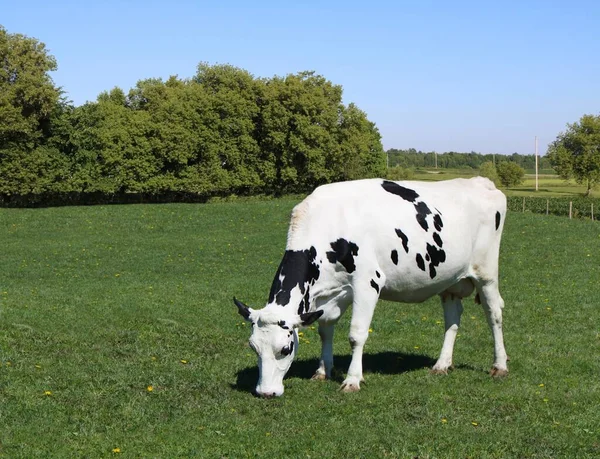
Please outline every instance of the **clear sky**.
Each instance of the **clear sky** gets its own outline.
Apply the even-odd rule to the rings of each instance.
[[[198,62],[233,64],[261,78],[312,70],[344,88],[344,103],[355,102],[379,128],[385,148],[414,148],[426,151],[474,151],[484,153],[533,153],[537,134],[541,153],[567,124],[578,120],[584,114],[600,114],[600,0],[542,1],[352,1],[252,1],[130,0],[79,1],[0,0],[0,23],[11,33],[21,33],[43,41],[58,61],[58,70],[52,74],[55,83],[63,88],[76,105],[95,99],[100,92],[118,86],[126,91],[141,79],[177,75],[182,78],[194,76]]]

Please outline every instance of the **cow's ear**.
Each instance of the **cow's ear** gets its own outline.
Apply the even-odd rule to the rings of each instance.
[[[321,317],[322,316],[324,311],[322,310],[317,310],[317,311],[306,313],[300,314],[300,325],[303,326],[307,326],[311,324]]]
[[[239,314],[247,321],[250,321],[250,316],[252,312],[251,308],[250,308],[240,301],[236,299],[238,298],[233,297],[234,304],[237,306]]]

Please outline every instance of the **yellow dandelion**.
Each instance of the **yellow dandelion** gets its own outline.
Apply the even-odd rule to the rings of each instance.
[[[372,327],[371,329],[370,327],[368,330],[369,333],[372,333],[373,331]]]
[[[298,332],[298,336],[301,337],[305,336],[304,335],[304,333],[302,332]]]
[[[46,390],[45,392],[44,390],[44,395],[47,396],[51,396],[52,394],[52,392],[48,390]]]
[[[550,400],[548,398],[544,398],[543,401],[544,402],[546,403]]]
[[[472,425],[476,427],[477,425],[478,427],[478,423],[476,422],[471,422]]]
[[[113,447],[112,452],[116,454],[121,453],[121,449],[117,447],[118,448],[114,448]]]
[[[418,346],[414,346],[414,349],[418,349],[421,347]]]
[[[183,359],[182,359],[179,361],[183,364],[187,364],[188,362],[187,360]]]
[[[537,386],[540,387],[544,387],[544,385],[545,384],[541,383]]]
[[[271,436],[271,433],[270,432],[266,432],[266,436]]]
[[[439,325],[440,324],[442,324],[442,321],[438,320],[435,322],[435,323]]]
[[[35,368],[40,369],[41,369],[41,365],[37,364],[36,363]]]
[[[152,392],[154,389],[152,385],[148,385],[150,386],[147,386],[147,390],[148,392]]]
[[[156,356],[152,356],[151,359],[151,360],[156,361],[157,359],[157,357]]]
[[[10,366],[13,364],[9,361],[7,361],[6,364],[6,366]]]
[[[116,273],[115,276],[116,277],[120,277],[120,273]]]
[[[446,418],[442,418],[441,421],[444,425],[445,424],[447,423],[447,419]]]

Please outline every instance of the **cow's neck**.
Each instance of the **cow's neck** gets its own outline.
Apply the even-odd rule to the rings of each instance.
[[[308,312],[310,305],[310,290],[319,278],[320,274],[320,270],[317,258],[317,251],[313,246],[308,249],[302,250],[286,250],[273,281],[269,297],[269,304],[276,304],[285,307],[293,307],[297,304],[298,313]]]

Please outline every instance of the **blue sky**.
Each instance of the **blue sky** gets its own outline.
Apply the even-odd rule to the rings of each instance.
[[[43,41],[58,61],[58,70],[51,76],[76,105],[95,99],[100,92],[118,86],[127,91],[140,79],[176,75],[183,78],[192,77],[199,62],[226,63],[248,70],[258,78],[313,70],[344,88],[344,103],[355,102],[379,128],[385,148],[414,148],[426,151],[471,151],[506,154],[534,152],[534,135],[539,137],[540,153],[569,123],[577,121],[584,114],[600,114],[600,1],[505,1],[501,2],[465,1],[306,1],[292,2],[258,1],[250,2],[222,0],[218,2],[187,1],[28,1],[0,0],[0,23],[11,33],[21,33]]]

